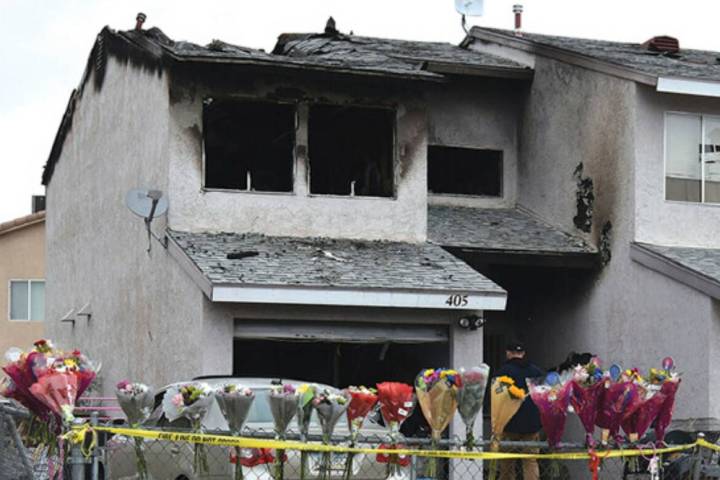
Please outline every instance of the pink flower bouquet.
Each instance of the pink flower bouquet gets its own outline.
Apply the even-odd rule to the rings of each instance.
[[[558,448],[564,432],[566,422],[568,407],[570,403],[572,388],[571,377],[567,375],[562,378],[555,372],[551,372],[546,377],[538,379],[526,379],[531,398],[539,410],[542,425],[547,437],[548,444],[552,448]]]

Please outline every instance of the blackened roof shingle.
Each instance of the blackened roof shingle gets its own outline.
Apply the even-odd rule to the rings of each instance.
[[[544,223],[530,215],[517,209],[474,208],[446,206],[428,206],[428,239],[433,243],[447,247],[458,247],[489,251],[547,254],[594,254],[596,249],[581,239],[568,234]]]
[[[436,245],[393,242],[341,240],[314,238],[271,237],[257,234],[217,233],[196,233],[169,231],[172,238],[212,284],[228,284],[326,287],[370,289],[444,291],[457,291],[504,294],[504,290],[490,280]]]
[[[588,57],[655,77],[681,77],[705,80],[720,80],[720,52],[688,49],[681,48],[678,54],[662,54],[650,51],[640,43],[617,42],[522,32],[522,36],[516,36],[513,31],[481,27],[475,27],[471,30],[470,37],[485,38],[484,32],[499,35],[515,42],[531,44],[559,49]]]

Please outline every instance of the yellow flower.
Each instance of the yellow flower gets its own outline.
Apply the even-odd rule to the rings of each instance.
[[[509,385],[514,385],[515,382],[514,381],[511,377],[507,376],[500,376],[502,377],[498,377],[498,381],[501,383]]]
[[[508,389],[508,392],[512,398],[520,399],[524,398],[525,394],[525,390],[514,385],[510,385]]]
[[[296,390],[299,394],[303,394],[308,391],[309,387],[309,385],[307,384],[301,384]]]
[[[69,358],[68,358],[64,360],[64,365],[70,368],[72,368],[77,367],[77,363],[75,359]]]
[[[434,370],[432,369],[426,369],[424,373],[424,376],[431,376],[434,372]]]

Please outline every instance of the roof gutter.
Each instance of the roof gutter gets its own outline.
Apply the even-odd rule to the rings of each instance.
[[[510,37],[506,35],[490,31],[477,27],[473,27],[468,35],[460,45],[466,47],[477,41],[488,43],[492,43],[517,50],[550,58],[598,72],[652,86],[657,86],[657,77],[639,72],[633,69],[567,50],[537,43],[522,37]]]
[[[657,81],[657,91],[663,93],[670,93],[712,97],[720,97],[720,82],[701,80],[697,80],[675,77],[660,77]]]

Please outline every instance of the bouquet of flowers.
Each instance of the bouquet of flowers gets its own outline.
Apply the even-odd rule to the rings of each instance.
[[[596,419],[596,425],[602,429],[601,442],[606,445],[610,436],[620,444],[619,430],[623,420],[634,413],[641,401],[641,388],[634,380],[634,374],[626,372],[618,374],[613,372],[615,366],[611,367],[610,376],[605,378],[605,391],[600,402]]]
[[[558,448],[565,428],[568,407],[570,403],[572,389],[571,376],[566,374],[562,377],[555,372],[551,372],[539,379],[527,379],[528,389],[532,400],[538,408],[542,425],[547,437],[548,445],[553,449]]]
[[[664,442],[665,434],[667,428],[671,421],[673,412],[676,394],[681,381],[680,374],[675,371],[675,366],[672,358],[668,357],[662,361],[663,366],[662,370],[651,370],[650,381],[654,384],[660,386],[660,394],[665,397],[656,418],[655,426],[656,442],[661,445]]]
[[[661,392],[659,386],[648,384],[640,384],[640,400],[635,411],[631,414],[625,417],[621,423],[622,428],[630,442],[635,443],[644,436],[646,432],[658,416],[667,396]]]
[[[288,426],[298,411],[298,393],[293,385],[280,383],[272,386],[268,400],[273,418],[276,437],[281,440],[285,440]],[[285,456],[283,450],[278,450],[275,459],[275,480],[282,480],[284,476],[284,460]]]
[[[154,393],[152,389],[146,385],[141,383],[132,383],[126,380],[117,383],[115,393],[119,404],[128,419],[128,423],[132,428],[136,428],[148,419],[152,412],[154,404]],[[134,437],[134,444],[138,473],[140,480],[144,480],[148,478],[147,465],[143,450],[144,440],[139,437]]]
[[[314,407],[313,400],[316,394],[317,386],[312,384],[301,384],[297,389],[298,400],[297,415],[297,420],[301,441],[307,441],[307,437]],[[308,452],[304,450],[300,452],[301,460],[300,479],[304,480],[306,476]]]
[[[594,358],[589,364],[576,366],[572,373],[572,387],[570,401],[572,408],[579,418],[586,432],[586,443],[589,449],[594,449],[595,443],[593,436],[599,403],[601,402],[605,389],[604,375],[597,358]]]
[[[218,389],[215,395],[217,401],[221,412],[228,423],[229,429],[233,435],[240,435],[255,398],[253,391],[249,388],[233,383],[228,383]],[[240,480],[243,478],[242,465],[242,453],[240,447],[235,447],[235,456],[236,460],[235,475],[235,480]]]
[[[193,433],[203,433],[202,423],[212,403],[214,396],[213,390],[206,383],[187,383],[168,388],[163,398],[162,407],[166,418],[171,422],[181,417],[187,418],[190,422]],[[209,468],[205,446],[197,442],[194,447],[194,460],[193,465],[195,473],[207,473]]]
[[[500,439],[507,424],[519,409],[525,399],[526,395],[525,390],[517,386],[512,378],[507,376],[502,376],[494,379],[490,389],[491,399],[491,451],[498,451]],[[494,479],[496,474],[497,460],[491,460],[489,466],[489,478]]]
[[[317,393],[312,402],[317,412],[322,431],[323,444],[329,445],[331,440],[332,434],[337,423],[342,416],[346,411],[350,403],[350,397],[344,392],[338,393],[325,389],[321,392]],[[331,475],[331,452],[323,452],[320,473],[320,479],[330,479]]]
[[[457,401],[458,389],[462,384],[461,377],[457,371],[449,369],[426,369],[417,376],[415,383],[418,403],[425,418],[431,429],[432,450],[437,450],[442,433],[448,426],[457,409]],[[428,474],[431,478],[435,478],[437,474],[437,458],[431,457],[428,464]]]
[[[377,384],[378,398],[381,414],[386,425],[388,427],[391,445],[387,446],[389,448],[399,448],[402,437],[400,433],[400,428],[402,424],[412,413],[415,405],[415,401],[412,386],[407,384],[395,382],[384,382]],[[403,478],[400,468],[406,460],[396,455],[387,456],[380,454],[375,458],[379,463],[388,463],[388,478]]]
[[[484,363],[478,366],[467,369],[460,368],[460,377],[461,381],[458,390],[457,398],[458,402],[458,411],[466,428],[466,438],[465,447],[472,450],[475,446],[474,425],[479,412],[482,408],[490,367]]]
[[[358,436],[365,419],[377,403],[377,391],[371,388],[351,386],[344,390],[350,401],[346,413],[350,435],[350,448],[355,447]],[[344,480],[349,480],[353,471],[353,463],[354,453],[347,454],[344,476]]]

